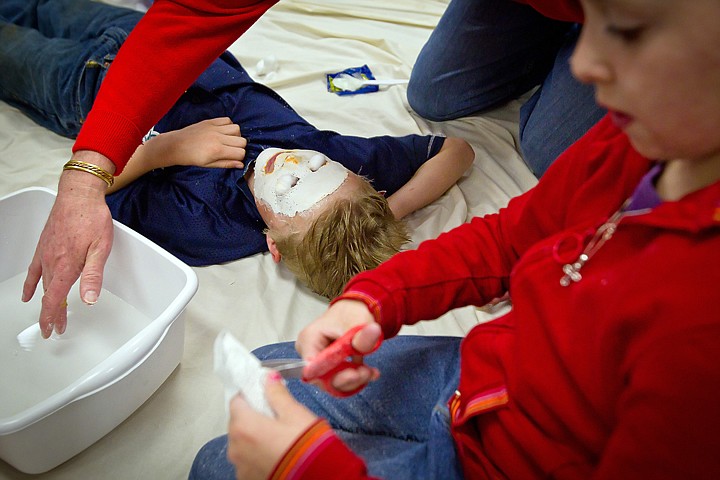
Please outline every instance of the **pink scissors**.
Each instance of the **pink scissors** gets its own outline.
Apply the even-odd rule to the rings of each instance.
[[[335,374],[348,368],[356,369],[363,364],[361,357],[377,350],[383,339],[381,335],[374,347],[368,352],[359,352],[352,345],[352,339],[357,332],[366,325],[359,325],[352,328],[332,343],[310,362],[304,360],[291,358],[265,360],[261,362],[262,366],[276,370],[286,379],[293,378],[299,378],[306,382],[320,380],[328,392],[335,396],[342,397],[351,396],[363,388],[362,386],[352,391],[342,391],[332,387],[332,380]]]

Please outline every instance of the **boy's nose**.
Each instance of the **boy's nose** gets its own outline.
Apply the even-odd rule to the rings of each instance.
[[[603,58],[601,46],[586,28],[584,27],[570,60],[571,73],[581,82],[587,84],[595,84],[609,82],[612,78],[612,73],[609,65]]]

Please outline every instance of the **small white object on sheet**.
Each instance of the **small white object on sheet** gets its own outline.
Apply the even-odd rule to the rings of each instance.
[[[271,417],[275,416],[265,397],[265,386],[267,375],[271,370],[263,367],[258,359],[240,342],[228,331],[222,331],[217,337],[214,344],[214,371],[221,379],[225,388],[225,407],[227,411],[231,399],[240,392],[250,406],[256,410]]]
[[[264,77],[264,80],[272,80],[272,78],[277,71],[279,67],[278,61],[276,55],[269,55],[262,58],[257,62],[255,72],[259,77]]]

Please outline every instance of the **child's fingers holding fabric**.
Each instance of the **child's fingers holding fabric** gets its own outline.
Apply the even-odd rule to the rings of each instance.
[[[277,417],[272,418],[256,411],[240,396],[234,398],[230,405],[230,417],[228,433],[228,459],[235,465],[237,478],[250,479],[267,479],[275,466],[285,453],[308,428],[317,420],[316,416],[293,398],[283,383],[279,374],[275,373],[268,376],[266,387],[266,398]]]

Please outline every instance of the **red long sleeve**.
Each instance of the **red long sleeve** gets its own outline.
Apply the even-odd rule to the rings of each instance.
[[[108,72],[89,115],[73,147],[73,151],[90,150],[103,154],[115,162],[119,174],[147,131],[165,114],[179,97],[204,69],[256,21],[276,0],[157,0],[138,24],[122,47]]]

